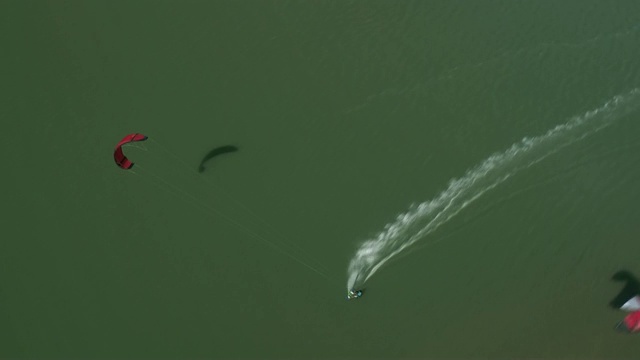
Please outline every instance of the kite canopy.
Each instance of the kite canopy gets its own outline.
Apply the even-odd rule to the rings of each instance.
[[[122,150],[122,146],[128,143],[147,140],[147,136],[137,133],[133,133],[135,134],[130,134],[125,136],[116,146],[114,152],[114,159],[117,165],[121,168],[127,170],[132,168],[134,164],[129,160],[127,158],[124,154]]]
[[[620,309],[625,311],[632,312],[640,310],[640,296],[637,296],[637,295],[625,302],[620,308]]]
[[[619,330],[623,330],[629,332],[640,332],[640,311],[636,311],[628,315],[624,318],[624,320],[619,323],[618,328]]]

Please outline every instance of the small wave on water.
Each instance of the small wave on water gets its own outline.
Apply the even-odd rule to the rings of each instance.
[[[504,152],[493,154],[476,166],[470,169],[460,178],[451,180],[447,188],[434,198],[417,205],[413,205],[405,212],[397,216],[396,220],[385,225],[384,229],[374,237],[363,242],[356,251],[349,263],[347,289],[358,288],[379,270],[385,263],[434,231],[488,191],[496,187],[521,170],[529,167],[567,146],[600,130],[640,107],[640,89],[636,88],[626,93],[615,96],[600,107],[570,119],[565,123],[559,125],[536,137],[526,137],[515,143]]]

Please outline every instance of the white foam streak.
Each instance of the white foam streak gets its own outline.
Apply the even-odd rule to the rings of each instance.
[[[386,225],[382,231],[374,237],[363,242],[357,250],[348,267],[348,289],[359,287],[370,278],[388,261],[434,231],[488,191],[494,188],[522,169],[529,167],[565,147],[594,133],[607,126],[617,119],[635,110],[640,104],[640,89],[636,88],[625,94],[616,96],[602,106],[570,120],[549,130],[545,134],[535,137],[526,137],[514,144],[504,152],[491,155],[477,166],[467,171],[463,177],[450,181],[449,186],[434,199],[410,207],[408,211],[397,216],[396,220]]]

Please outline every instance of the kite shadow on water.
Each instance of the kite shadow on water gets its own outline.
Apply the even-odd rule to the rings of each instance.
[[[205,163],[214,158],[220,155],[230,153],[236,152],[239,150],[238,147],[231,145],[227,145],[223,146],[217,147],[210,151],[204,156],[199,165],[198,170],[201,173],[205,171]]]
[[[628,301],[631,298],[640,294],[640,281],[630,272],[626,270],[622,270],[617,272],[612,276],[612,280],[622,282],[626,282],[624,286],[617,296],[608,304],[615,309],[620,309],[624,303]]]

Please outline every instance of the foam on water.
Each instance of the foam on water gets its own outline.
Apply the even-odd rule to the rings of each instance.
[[[494,188],[521,170],[531,166],[563,148],[600,130],[618,119],[640,107],[640,89],[636,88],[625,94],[617,95],[600,107],[573,118],[536,137],[526,137],[515,143],[504,152],[493,154],[476,166],[467,171],[463,177],[451,180],[448,187],[433,199],[410,207],[407,211],[397,216],[396,220],[385,225],[384,229],[373,238],[366,240],[359,246],[348,267],[348,289],[359,287],[370,278],[388,261],[437,229],[486,192]]]

